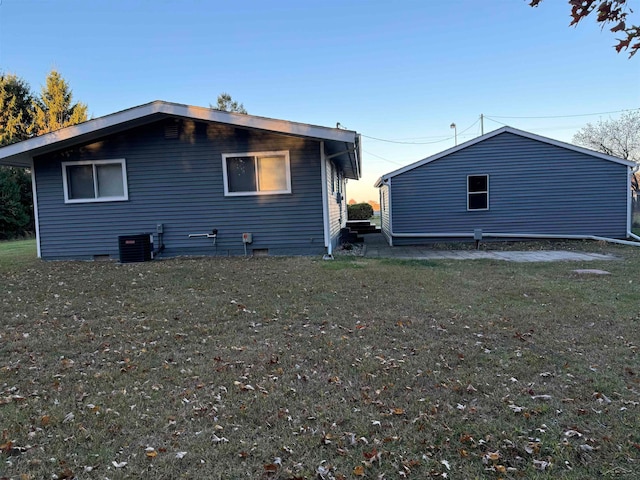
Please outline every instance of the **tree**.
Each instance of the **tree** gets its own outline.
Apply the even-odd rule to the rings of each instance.
[[[36,99],[27,82],[13,74],[0,74],[0,147],[27,139],[34,135],[38,135],[87,120],[87,106],[81,103],[72,104],[72,93],[67,84],[57,71],[52,71],[48,76],[40,97]],[[12,238],[32,232],[34,228],[32,196],[30,172],[26,169],[2,166],[0,170],[0,239]]]
[[[219,94],[217,98],[217,102],[216,107],[210,104],[210,108],[217,110],[228,112],[232,112],[244,114],[248,113],[245,108],[243,104],[233,100],[230,94],[224,92]]]
[[[29,232],[33,231],[32,198],[30,173],[25,169],[1,166],[0,171],[0,240],[24,235]],[[4,146],[27,139],[33,120],[33,95],[27,82],[13,74],[2,74],[0,78],[0,146]]]
[[[380,211],[380,205],[378,201],[374,200],[368,200],[367,203],[372,206],[373,210],[376,211]]]
[[[11,168],[0,168],[0,239],[6,239],[27,234],[31,221],[31,217],[29,207],[24,205],[21,193],[21,182],[17,179],[21,176],[29,177],[23,169]]]
[[[601,120],[595,124],[589,123],[575,134],[573,138],[573,143],[610,155],[640,163],[640,110],[625,112],[618,119]]]
[[[68,84],[56,70],[52,70],[46,78],[46,85],[42,88],[40,96],[34,102],[34,122],[31,130],[35,135],[39,135],[83,122],[87,120],[87,105],[79,102],[72,104],[72,92]]]
[[[628,14],[633,12],[627,5],[627,0],[567,0],[571,8],[571,15],[572,19],[570,26],[576,25],[585,18],[594,12],[597,12],[596,22],[600,24],[602,28],[609,27],[610,31],[615,33],[621,32],[623,36],[614,47],[619,54],[621,50],[628,50],[630,59],[640,48],[640,26],[627,24],[628,18]],[[536,8],[543,0],[530,0],[529,5]]]
[[[29,85],[22,79],[12,74],[0,75],[0,146],[3,146],[27,139],[29,136],[29,131],[33,118],[33,97]]]
[[[625,112],[617,119],[601,120],[595,125],[589,123],[575,134],[573,138],[573,143],[610,155],[640,163],[640,110]],[[631,187],[636,199],[640,194],[640,187],[637,176],[633,174]]]

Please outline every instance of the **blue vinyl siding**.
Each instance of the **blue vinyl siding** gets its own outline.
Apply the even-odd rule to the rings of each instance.
[[[340,186],[336,188],[338,182],[336,177],[338,174],[338,166],[331,167],[332,162],[329,160],[325,162],[327,187],[330,237],[333,248],[337,247],[340,239],[340,231],[342,227],[346,226],[346,220],[347,214],[346,210],[345,183],[341,175]],[[341,191],[342,199],[339,203],[338,196]]]
[[[244,253],[241,232],[253,232],[253,243],[247,246],[249,254],[255,249],[268,249],[270,254],[321,254],[325,252],[323,224],[320,141],[246,130],[228,126],[181,121],[179,138],[165,138],[165,125],[172,124],[173,119],[137,128],[82,147],[35,158],[35,167],[40,225],[41,252],[44,259],[91,258],[95,255],[118,256],[118,236],[156,231],[156,224],[164,224],[165,256],[184,255],[235,255]],[[227,153],[259,152],[285,150],[290,151],[292,194],[224,197],[221,154]],[[61,161],[117,159],[126,158],[129,200],[120,202],[64,204]],[[209,232],[218,228],[217,248],[209,239],[189,239],[188,234]]]
[[[628,180],[627,166],[506,132],[400,174],[391,179],[391,220],[394,233],[472,233],[479,228],[486,232],[522,234],[591,235],[620,238],[626,237]],[[489,210],[467,211],[467,175],[489,174]],[[394,237],[393,244],[398,245],[429,241],[412,238]]]
[[[391,233],[390,214],[389,189],[388,185],[382,185],[380,188],[380,200],[381,230],[387,241],[391,243]]]

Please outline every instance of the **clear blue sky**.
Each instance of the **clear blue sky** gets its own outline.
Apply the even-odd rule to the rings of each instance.
[[[600,29],[591,18],[571,29],[567,0],[544,0],[538,8],[530,8],[526,0],[313,1],[79,0],[0,0],[0,71],[19,75],[39,91],[48,72],[55,67],[71,85],[75,99],[88,103],[90,115],[96,117],[158,99],[207,107],[224,90],[243,103],[251,114],[327,126],[342,125],[363,134],[363,180],[348,184],[348,196],[359,200],[378,199],[372,184],[378,176],[453,146],[452,122],[456,122],[460,143],[480,134],[479,115],[485,114],[485,133],[505,124],[568,142],[580,126],[619,114],[572,116],[640,108],[640,53],[630,60],[614,51],[615,35]],[[414,144],[382,142],[368,136]]]

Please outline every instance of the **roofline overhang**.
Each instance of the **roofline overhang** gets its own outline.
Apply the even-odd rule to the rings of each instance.
[[[517,129],[509,126],[505,126],[438,153],[393,171],[378,178],[373,186],[379,189],[388,179],[444,157],[452,154],[503,133],[509,133],[563,148],[581,153],[605,160],[631,167],[636,166],[635,162],[609,155],[565,142],[560,141]]]
[[[353,170],[359,175],[359,165],[360,161],[359,146],[360,137],[355,131],[325,127],[289,121],[251,115],[220,111],[211,108],[192,106],[162,101],[155,101],[134,107],[35,137],[0,148],[0,164],[19,166],[30,166],[32,157],[96,139],[102,136],[123,131],[138,126],[150,123],[165,117],[179,117],[194,120],[219,123],[244,128],[283,134],[351,145],[359,153],[351,160]]]

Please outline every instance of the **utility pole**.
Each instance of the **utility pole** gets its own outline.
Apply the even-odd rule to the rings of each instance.
[[[480,117],[481,135],[484,135],[484,116],[481,112]]]

